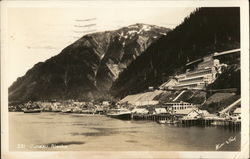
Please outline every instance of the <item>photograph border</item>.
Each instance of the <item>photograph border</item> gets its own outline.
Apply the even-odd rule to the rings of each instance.
[[[111,158],[117,159],[122,158],[219,158],[249,158],[249,115],[250,111],[249,106],[249,3],[247,0],[211,1],[168,1],[155,1],[151,0],[147,1],[128,1],[2,1],[1,4],[1,122],[2,128],[1,132],[2,158],[7,159],[12,159],[16,158],[21,159],[37,158],[37,159],[51,158],[55,159],[60,158]],[[8,88],[5,75],[8,73],[6,67],[8,61],[6,61],[7,48],[6,39],[7,19],[8,21],[7,9],[14,7],[22,7],[26,8],[33,7],[77,7],[82,6],[87,7],[97,5],[103,6],[108,5],[140,5],[142,7],[147,5],[165,7],[240,7],[241,35],[241,102],[242,108],[241,145],[241,151],[174,151],[48,151],[44,152],[38,151],[17,152],[9,151],[9,136],[8,132],[9,128],[8,123]]]

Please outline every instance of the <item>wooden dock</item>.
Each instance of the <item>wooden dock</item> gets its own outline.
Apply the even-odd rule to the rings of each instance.
[[[164,120],[178,120],[178,117],[168,114],[132,114],[132,120],[151,120],[155,121]]]
[[[227,119],[215,118],[208,118],[190,119],[184,119],[174,115],[168,114],[132,114],[132,120],[153,120],[151,121],[167,120],[178,121],[178,125],[183,126],[201,126],[205,127],[208,126],[213,126],[226,127],[230,129],[236,130],[240,130],[241,128],[241,121],[236,121]]]

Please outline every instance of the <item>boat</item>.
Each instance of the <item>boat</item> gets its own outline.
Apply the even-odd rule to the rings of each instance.
[[[41,109],[24,109],[24,113],[41,113]]]
[[[84,114],[94,114],[94,111],[92,110],[86,109],[81,110],[81,113]]]
[[[109,117],[120,119],[125,120],[130,120],[131,118],[131,114],[132,114],[130,110],[126,109],[110,109],[107,113],[106,115]]]
[[[168,124],[172,124],[172,121],[171,120],[167,120],[166,123]]]
[[[178,124],[180,122],[178,120],[174,120],[173,123],[174,124]]]
[[[167,119],[166,124],[178,124],[180,122],[176,120],[168,120]]]
[[[167,122],[167,120],[158,120],[158,123],[161,124],[166,124]]]
[[[52,112],[61,112],[61,110],[57,109],[52,109]]]
[[[52,112],[52,110],[50,109],[46,109],[46,108],[41,111],[46,112]]]
[[[82,110],[78,109],[74,109],[73,108],[72,113],[78,113],[78,114],[82,113]]]
[[[71,113],[72,111],[69,107],[68,109],[64,109],[60,112],[65,113]]]

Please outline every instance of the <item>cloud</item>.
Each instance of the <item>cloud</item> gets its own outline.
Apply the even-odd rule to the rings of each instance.
[[[83,22],[90,21],[97,20],[97,18],[91,18],[87,19],[76,19],[75,21],[79,22]]]

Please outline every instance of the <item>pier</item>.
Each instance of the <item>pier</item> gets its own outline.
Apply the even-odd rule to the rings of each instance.
[[[238,129],[240,129],[241,125],[241,122],[240,121],[236,121],[224,119],[204,119],[200,118],[202,119],[182,119],[180,120],[182,125],[186,125],[191,126],[195,125],[204,126],[222,126]]]
[[[236,130],[240,130],[241,126],[241,121],[237,120],[233,120],[221,118],[207,118],[189,119],[184,119],[174,115],[168,114],[132,114],[132,120],[149,120],[153,121],[166,120],[177,121],[178,125],[183,126],[215,126],[226,127],[230,129]]]
[[[165,120],[177,120],[178,118],[172,115],[168,114],[132,114],[132,120],[150,120],[154,121]]]

